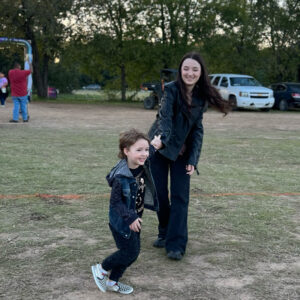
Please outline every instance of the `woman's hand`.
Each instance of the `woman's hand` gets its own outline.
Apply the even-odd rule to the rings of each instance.
[[[161,135],[156,136],[156,134],[151,142],[151,145],[154,146],[155,149],[158,150],[162,148]]]
[[[133,231],[135,232],[139,232],[141,230],[141,226],[142,220],[141,218],[137,218],[134,222],[130,224],[129,228]]]
[[[195,168],[193,165],[187,165],[186,168],[187,174],[191,176],[194,172]]]

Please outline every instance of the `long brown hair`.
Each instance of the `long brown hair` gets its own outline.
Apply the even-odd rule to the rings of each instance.
[[[199,79],[195,85],[193,92],[194,95],[204,100],[208,104],[215,108],[226,115],[231,109],[229,102],[224,100],[220,95],[218,91],[213,87],[208,76],[208,73],[203,59],[198,52],[193,51],[185,54],[182,59],[179,65],[178,72],[177,82],[179,86],[185,105],[189,106],[188,102],[186,86],[182,79],[181,67],[184,61],[189,58],[195,60],[200,64],[201,68],[201,74]]]

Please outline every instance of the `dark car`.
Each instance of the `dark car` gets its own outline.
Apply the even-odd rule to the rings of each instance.
[[[279,83],[273,84],[270,86],[274,92],[274,96],[275,100],[274,107],[282,111],[286,111],[290,108],[300,107],[300,83],[286,82],[282,82],[284,83]]]

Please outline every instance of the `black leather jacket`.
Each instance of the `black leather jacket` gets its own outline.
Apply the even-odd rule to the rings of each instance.
[[[184,144],[186,145],[185,155],[187,158],[187,163],[196,167],[198,163],[202,146],[203,136],[203,124],[202,126],[203,113],[206,109],[205,101],[196,97],[192,96],[192,106],[190,112],[187,109],[183,103],[183,99],[177,83],[175,82],[171,82],[165,86],[165,89],[157,119],[153,124],[149,132],[149,136],[151,139],[156,135],[161,134],[161,140],[163,144],[163,148],[158,151],[165,157],[173,161],[176,160]]]

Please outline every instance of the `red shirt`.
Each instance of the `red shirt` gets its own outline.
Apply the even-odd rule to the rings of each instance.
[[[27,76],[31,74],[31,72],[32,71],[28,70],[13,69],[9,71],[8,75],[10,83],[11,92],[11,96],[16,97],[22,97],[27,95]]]

